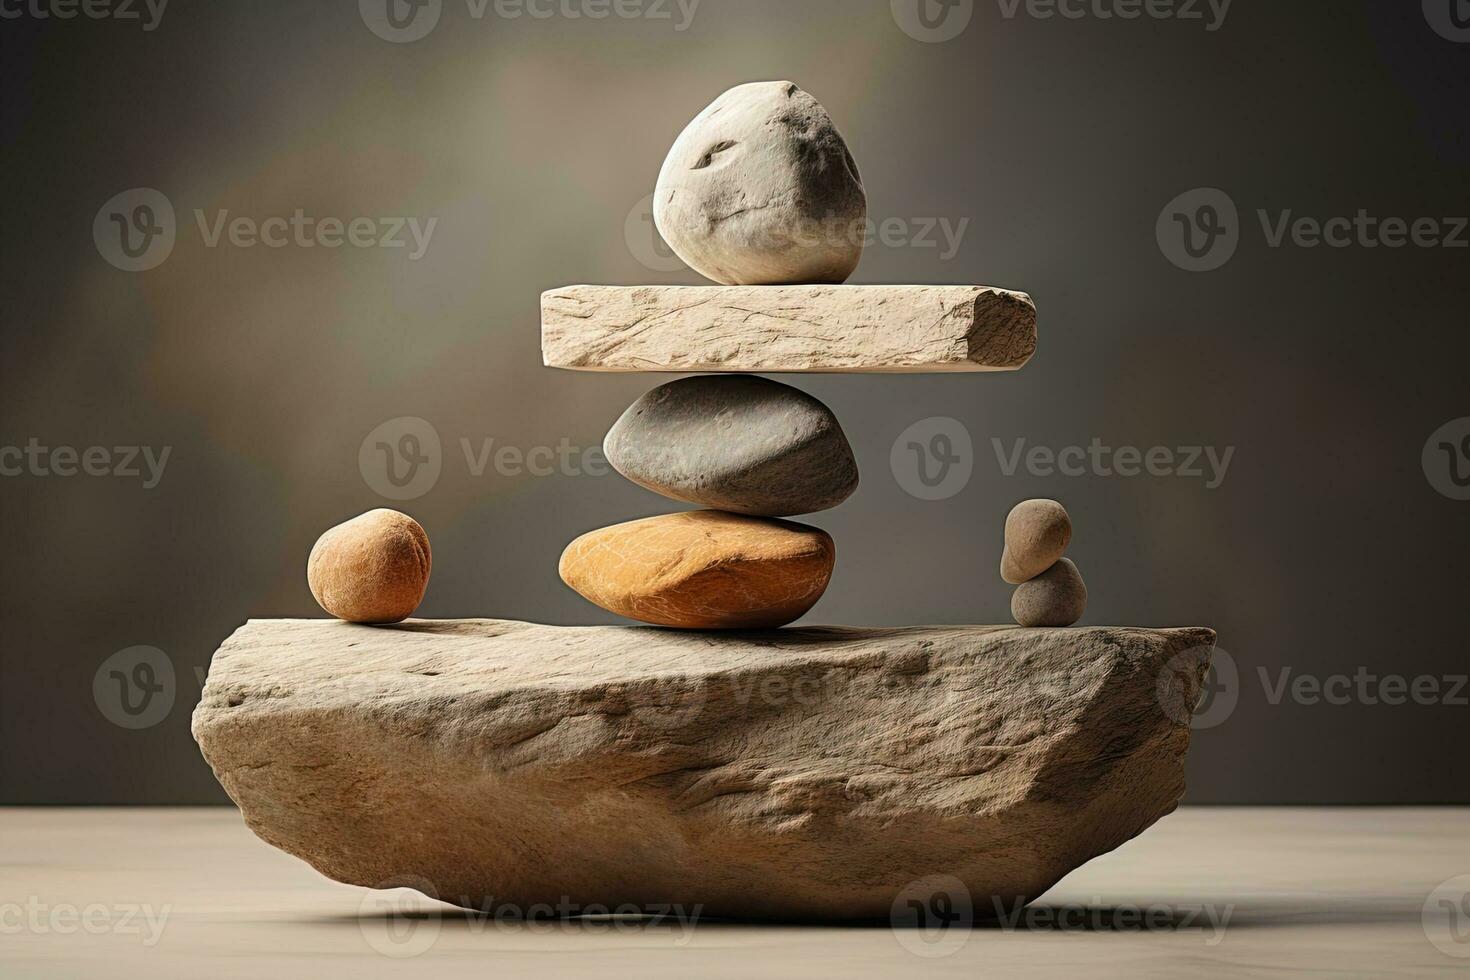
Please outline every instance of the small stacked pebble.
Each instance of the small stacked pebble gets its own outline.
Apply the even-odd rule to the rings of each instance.
[[[673,381],[644,394],[612,427],[603,446],[610,464],[630,481],[670,499],[710,509],[655,517],[593,531],[570,543],[558,567],[563,581],[591,602],[618,615],[660,626],[689,629],[760,629],[784,626],[807,613],[828,587],[835,563],[835,544],[826,531],[780,519],[820,511],[840,505],[857,489],[858,471],[850,445],[833,413],[817,399],[791,386],[746,374],[714,374]],[[655,220],[664,239],[691,268],[722,285],[841,283],[853,272],[862,253],[861,237],[834,233],[866,219],[866,197],[850,152],[823,106],[789,81],[742,84],[714,101],[678,137],[660,174],[655,195]]]
[[[1075,564],[1064,556],[1072,538],[1072,525],[1066,509],[1055,500],[1036,499],[1021,502],[1008,515],[1005,526],[1005,544],[1001,564],[1001,575],[1006,582],[1018,586],[1011,603],[1012,613],[1017,623],[1025,627],[1068,627],[1079,621],[1085,613],[1088,598],[1087,589]]]

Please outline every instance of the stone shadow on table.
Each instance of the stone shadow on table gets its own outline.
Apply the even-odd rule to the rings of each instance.
[[[357,925],[374,921],[407,923],[438,921],[442,927],[462,927],[473,932],[495,929],[533,933],[549,929],[590,934],[660,930],[777,928],[800,929],[881,929],[938,933],[950,928],[1003,932],[1108,932],[1211,933],[1236,929],[1419,923],[1421,908],[1400,898],[1356,897],[1350,900],[1324,896],[1319,899],[1271,899],[1099,904],[1036,903],[998,916],[987,911],[973,917],[952,911],[942,927],[938,918],[927,922],[880,919],[818,921],[801,919],[747,920],[681,913],[638,916],[509,917],[456,909],[329,915],[307,919],[318,924]]]
[[[772,630],[684,630],[623,622],[615,623],[629,633],[643,633],[651,638],[683,641],[697,636],[711,641],[736,640],[757,644],[763,640],[787,649],[811,645],[828,647],[840,641],[867,642],[908,633],[950,629],[969,633],[1013,631],[1024,629],[1014,624],[880,627],[801,625]],[[458,620],[408,620],[400,623],[379,625],[341,624],[344,628],[478,638],[495,637],[545,625],[518,621],[486,619]],[[557,630],[600,629],[605,625],[577,626],[558,626]]]

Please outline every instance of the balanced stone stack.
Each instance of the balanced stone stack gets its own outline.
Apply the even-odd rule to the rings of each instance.
[[[855,492],[859,469],[838,420],[824,404],[796,388],[743,372],[891,372],[1009,370],[1021,367],[1035,350],[1035,309],[1025,294],[967,286],[842,286],[861,258],[868,205],[856,163],[824,107],[791,82],[740,85],[717,99],[679,135],[661,171],[654,199],[654,219],[666,242],[690,266],[720,287],[577,286],[551,291],[543,297],[543,352],[546,365],[580,370],[706,372],[655,388],[632,405],[607,435],[605,451],[611,465],[636,484],[678,501],[710,509],[662,516],[597,530],[574,541],[561,557],[560,575],[579,594],[607,610],[645,623],[686,629],[775,628],[799,619],[822,597],[835,567],[835,542],[822,530],[782,519],[836,507]]]
[[[599,530],[573,541],[559,565],[563,580],[588,599],[612,612],[655,625],[696,629],[781,627],[804,615],[824,593],[836,563],[833,540],[822,530],[776,518],[815,512],[839,505],[855,490],[859,478],[852,451],[834,415],[817,400],[789,386],[754,376],[684,378],[651,391],[631,406],[606,437],[605,452],[610,463],[633,482],[673,499],[714,509],[666,515]]]
[[[1006,582],[1019,586],[1012,598],[1012,613],[1018,624],[1027,627],[1068,627],[1079,621],[1085,612],[1088,599],[1087,589],[1075,564],[1064,556],[1072,537],[1072,524],[1066,509],[1055,500],[1036,499],[1022,502],[1009,513],[1005,527],[1005,546],[1001,563],[1001,575]]]
[[[719,99],[680,136],[659,179],[655,215],[664,237],[690,265],[720,285],[699,287],[573,286],[544,295],[543,352],[547,365],[578,370],[696,373],[654,389],[631,406],[607,436],[608,459],[635,483],[701,509],[598,530],[573,542],[560,563],[564,580],[603,608],[649,623],[713,633],[626,626],[575,628],[486,620],[407,622],[427,588],[432,561],[426,530],[405,514],[375,510],[327,532],[310,555],[307,582],[325,610],[344,621],[251,621],[217,651],[192,723],[198,745],[255,834],[341,881],[382,889],[406,884],[464,908],[698,909],[710,917],[911,921],[916,903],[951,918],[995,914],[1038,897],[1074,867],[1121,844],[1173,809],[1183,791],[1189,706],[1201,693],[1215,634],[1202,629],[948,627],[770,629],[803,616],[828,586],[836,551],[827,533],[784,519],[838,506],[859,482],[852,450],[831,411],[795,388],[752,375],[776,372],[914,372],[1016,370],[1035,350],[1035,308],[1024,294],[980,286],[842,286],[859,261],[867,206],[856,166],[825,110],[793,84],[742,85]],[[1086,593],[1065,552],[1072,526],[1058,503],[1031,501],[1012,514],[1003,566],[1022,626],[1068,625],[1081,615]]]

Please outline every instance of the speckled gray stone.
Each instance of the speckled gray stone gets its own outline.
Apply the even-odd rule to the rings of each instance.
[[[665,241],[688,266],[715,282],[730,285],[845,282],[859,264],[866,234],[867,198],[854,160],[824,106],[790,81],[746,83],[723,94],[696,117],[676,140],[659,175],[654,200],[654,219]]]
[[[1017,623],[1025,627],[1066,627],[1076,624],[1085,613],[1088,599],[1087,589],[1078,569],[1070,559],[1062,558],[1043,573],[1018,587],[1012,599],[1012,613]]]
[[[860,478],[851,448],[834,414],[817,399],[793,387],[749,374],[684,378],[653,389],[632,405],[609,432],[603,448],[610,464],[634,483],[676,500],[747,515],[781,518],[834,508],[854,492]]]

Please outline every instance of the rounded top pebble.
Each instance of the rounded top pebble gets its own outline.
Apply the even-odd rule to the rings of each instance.
[[[724,285],[832,284],[845,282],[855,270],[862,255],[867,213],[866,196],[856,163],[824,106],[789,80],[743,84],[726,92],[700,113],[676,140],[660,172],[654,200],[654,220],[664,240],[685,263],[705,277]]]
[[[1009,584],[1018,585],[1037,577],[1059,561],[1066,552],[1072,538],[1072,525],[1066,509],[1058,501],[1047,499],[1031,499],[1018,504],[1008,515],[1005,526],[1005,545],[1001,565],[1001,577]]]

